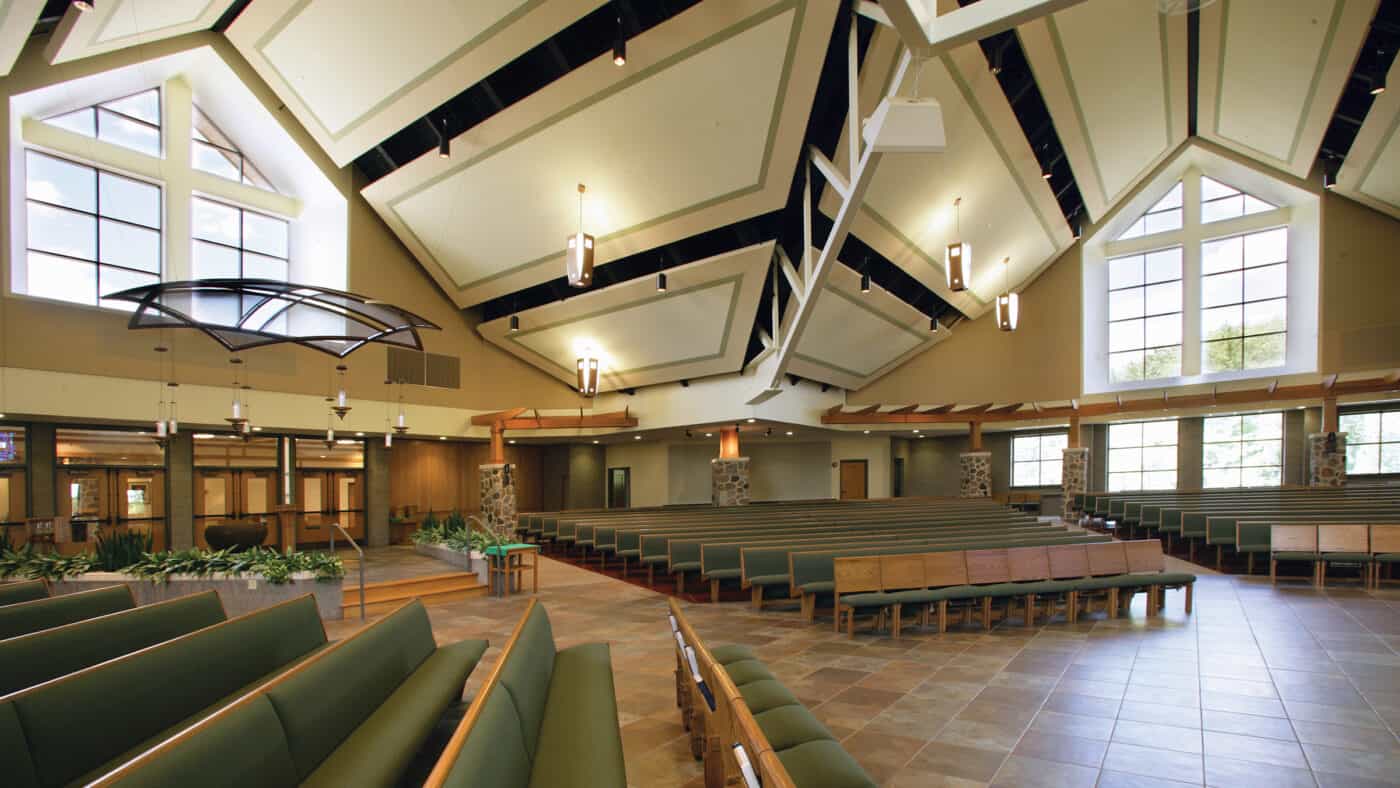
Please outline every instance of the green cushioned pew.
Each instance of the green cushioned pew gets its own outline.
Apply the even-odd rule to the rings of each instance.
[[[18,636],[135,607],[136,603],[130,588],[126,584],[107,587],[7,605],[0,609],[0,640]]]
[[[0,696],[56,678],[223,621],[227,617],[216,591],[211,590],[158,603],[112,613],[0,641]]]
[[[704,760],[706,785],[791,786],[795,788],[873,788],[878,784],[838,742],[835,736],[774,675],[746,646],[734,645],[707,648],[686,620],[676,599],[670,599],[670,618],[676,649],[677,698],[683,724],[690,732],[692,753]]]
[[[532,598],[490,676],[477,695],[425,784],[425,788],[585,788],[622,788],[627,785],[609,651],[606,643],[587,643],[557,651],[545,608]]]
[[[448,707],[461,699],[464,684],[487,648],[486,640],[468,640],[437,647],[425,609],[414,599],[352,635],[324,649],[287,672],[103,777],[94,786],[146,787],[199,785],[256,786],[263,788],[289,788],[293,786],[391,786],[397,784]]]
[[[327,642],[313,595],[308,595],[225,621],[0,698],[0,774],[12,788],[46,788],[91,782],[236,699],[325,646]]]
[[[0,606],[46,598],[49,594],[47,584],[42,580],[31,580],[0,583]]]

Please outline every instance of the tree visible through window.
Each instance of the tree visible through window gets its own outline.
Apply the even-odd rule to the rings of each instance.
[[[1116,381],[1137,381],[1181,375],[1181,353],[1183,300],[1182,277],[1182,247],[1176,246],[1169,249],[1109,259],[1109,343],[1111,380]]]
[[[1204,242],[1202,246],[1202,342],[1203,365],[1206,372],[1267,368],[1284,365],[1286,348],[1288,228],[1282,227],[1260,232]]]
[[[1178,422],[1174,420],[1111,424],[1108,433],[1108,485],[1110,491],[1131,490],[1174,489],[1177,483]]]
[[[1276,486],[1282,483],[1283,413],[1265,413],[1205,418],[1203,426],[1203,483],[1206,488]]]
[[[1063,453],[1068,444],[1068,433],[1042,434],[1041,435],[1013,436],[1012,444],[1013,462],[1012,487],[1056,486],[1061,485]]]
[[[1351,475],[1383,474],[1400,473],[1400,411],[1343,414],[1339,420],[1340,430],[1346,433],[1347,473]]]

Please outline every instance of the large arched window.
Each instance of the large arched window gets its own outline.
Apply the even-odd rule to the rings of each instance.
[[[1316,197],[1234,163],[1225,172],[1205,174],[1200,166],[1181,166],[1175,176],[1166,171],[1117,216],[1110,219],[1084,246],[1084,383],[1086,392],[1159,387],[1314,370],[1316,363]]]

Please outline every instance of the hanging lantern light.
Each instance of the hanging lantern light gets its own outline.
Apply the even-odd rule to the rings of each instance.
[[[583,231],[583,196],[587,188],[581,182],[578,186],[579,214],[578,231],[567,239],[566,258],[566,272],[569,285],[576,288],[584,288],[590,286],[594,260],[594,237]]]
[[[1009,282],[1009,256],[1003,259],[1005,291],[996,298],[996,315],[998,326],[1002,331],[1016,331],[1019,317],[1019,294],[1010,291]]]
[[[580,394],[586,397],[594,397],[597,392],[599,373],[599,360],[589,351],[585,349],[584,356],[577,359],[577,387]]]
[[[242,402],[242,411],[245,419],[239,428],[241,433],[245,440],[249,439],[253,430],[251,418],[251,397],[250,393],[252,389],[251,385],[244,383],[241,388]]]
[[[406,415],[403,394],[403,381],[399,382],[398,412],[395,425],[392,427],[395,434],[402,435],[408,432],[409,428],[406,422]]]
[[[336,366],[337,380],[338,383],[335,403],[332,408],[333,411],[342,421],[351,408],[348,404],[347,382],[346,381],[348,368],[344,363]]]
[[[166,384],[170,394],[168,406],[168,434],[172,436],[178,434],[179,426],[178,406],[176,397],[179,385],[176,381],[171,381]]]
[[[165,399],[165,391],[166,391],[164,370],[165,358],[164,354],[168,352],[168,348],[164,346],[158,346],[153,349],[158,355],[158,402],[156,419],[154,420],[155,434],[158,442],[162,442],[168,435],[168,424],[166,418],[167,409]]]
[[[233,426],[236,432],[241,433],[243,425],[247,422],[244,412],[242,400],[242,388],[239,378],[239,372],[243,361],[237,357],[233,357],[229,360],[234,370],[234,378],[231,391],[232,395],[231,404],[231,417],[224,419]]]
[[[960,241],[960,209],[961,197],[954,199],[955,217],[955,241],[948,246],[945,251],[945,270],[948,288],[954,292],[960,292],[966,290],[971,266],[971,245]]]

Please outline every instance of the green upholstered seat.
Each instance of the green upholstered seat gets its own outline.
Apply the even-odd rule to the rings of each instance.
[[[1279,551],[1272,554],[1274,560],[1299,561],[1314,561],[1319,559],[1320,555],[1314,552],[1300,551]]]
[[[926,604],[946,598],[942,589],[912,589],[888,593],[895,603],[904,604]]]
[[[25,581],[0,583],[0,606],[40,599],[48,597],[48,589],[46,583],[42,580]]]
[[[821,593],[832,593],[835,589],[835,585],[834,581],[815,581],[804,584],[800,586],[802,592],[814,594]]]
[[[840,596],[840,603],[844,606],[855,608],[888,606],[894,604],[895,600],[891,594],[882,592],[871,592],[846,595]]]
[[[833,734],[803,705],[788,705],[774,708],[753,717],[774,751],[780,751],[812,741],[825,740],[834,740]]]
[[[750,577],[748,582],[752,585],[764,586],[781,585],[790,585],[790,575],[784,574],[773,574]]]
[[[837,742],[830,740],[816,740],[777,752],[777,756],[796,786],[803,788],[874,788],[877,784]]]
[[[476,788],[481,785],[496,788],[527,788],[530,778],[531,762],[526,747],[520,719],[508,691],[502,686],[496,685],[486,697],[481,712],[452,765],[444,782],[445,788]]]
[[[960,585],[958,586],[951,586],[940,589],[944,596],[941,598],[951,601],[974,599],[979,598],[986,595],[984,590],[986,586]]]
[[[41,785],[62,785],[78,779],[91,780],[245,694],[264,681],[324,646],[326,641],[314,597],[309,595],[225,622],[0,699],[0,707],[13,706],[20,724],[21,742],[0,741],[0,751],[27,752]]]
[[[626,778],[608,645],[603,643],[589,643],[558,651],[545,707],[546,711],[529,783],[532,788],[567,788],[591,786],[626,786]]]
[[[776,680],[760,680],[738,687],[738,691],[752,713],[756,715],[769,710],[783,706],[798,704],[797,698],[784,686]]]
[[[1129,579],[1135,581],[1135,585],[1154,585],[1173,586],[1189,584],[1196,582],[1196,576],[1190,573],[1174,572],[1162,572],[1160,573],[1144,573],[1127,575]]]
[[[58,677],[225,620],[225,615],[216,592],[209,591],[177,598],[169,601],[105,615],[0,641],[0,696]]]
[[[0,640],[14,637],[132,608],[136,605],[130,589],[123,584],[98,589],[28,601],[0,607]]]
[[[1268,543],[1245,543],[1237,545],[1235,549],[1237,553],[1253,553],[1264,552],[1266,553],[1271,551],[1271,545]]]
[[[1038,581],[1021,582],[1010,584],[1017,589],[1016,593],[1024,595],[1032,594],[1043,595],[1065,593],[1077,588],[1077,581],[1069,580],[1042,580]]]
[[[690,571],[698,571],[701,567],[701,562],[697,561],[687,561],[683,562],[670,563],[670,567],[673,572]]]
[[[1140,586],[1142,582],[1127,574],[1086,578],[1075,582],[1076,591],[1090,591],[1105,590],[1115,588],[1128,588]]]
[[[1371,554],[1362,552],[1332,552],[1322,554],[1321,559],[1330,563],[1334,562],[1341,563],[1369,563],[1372,559]]]
[[[720,569],[705,572],[705,577],[712,580],[737,579],[741,578],[742,570],[737,567],[732,569]]]
[[[723,666],[731,681],[738,687],[755,681],[776,679],[771,671],[761,662],[755,659],[749,659],[732,662]]]
[[[521,721],[527,751],[532,761],[538,754],[538,736],[544,718],[545,708],[555,662],[556,650],[550,622],[542,606],[536,605],[530,612],[520,632],[509,658],[502,667],[497,681],[509,692]]]
[[[1373,556],[1373,560],[1384,563],[1389,563],[1400,562],[1400,553],[1381,553]]]
[[[718,646],[710,651],[711,657],[721,665],[725,665],[742,660],[754,659],[754,653],[748,646],[737,644]]]
[[[639,557],[641,552],[640,549],[626,549],[624,550],[616,550],[615,553],[618,557],[627,558],[634,558]]]

